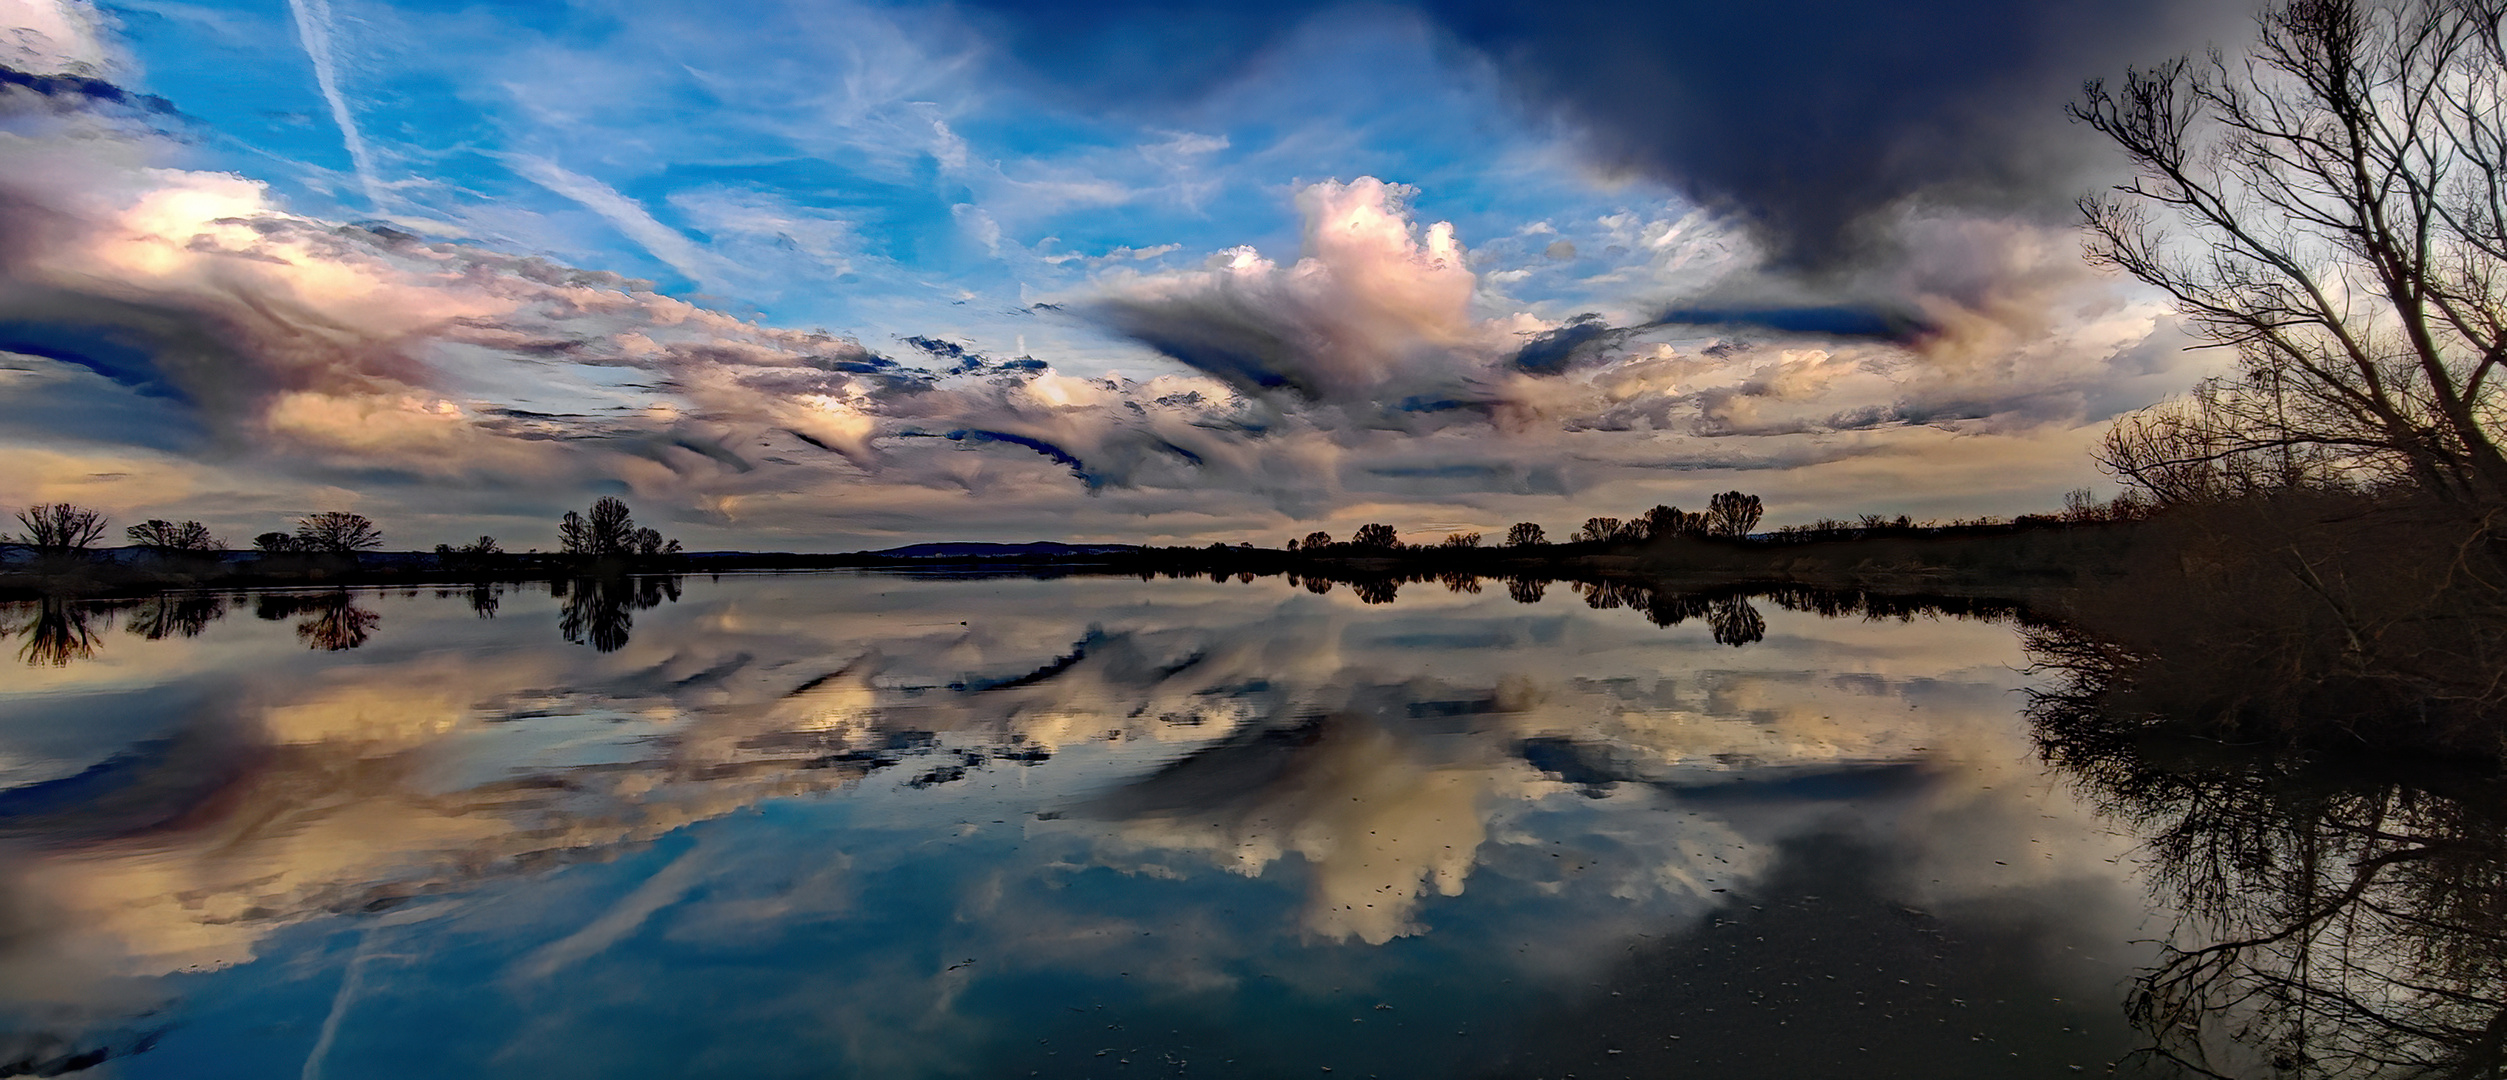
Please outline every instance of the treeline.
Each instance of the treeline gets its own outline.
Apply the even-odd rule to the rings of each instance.
[[[1731,490],[1711,497],[1707,511],[1691,513],[1670,505],[1657,505],[1631,519],[1593,516],[1561,541],[1552,542],[1541,523],[1521,522],[1512,525],[1498,546],[1519,550],[1564,544],[1612,544],[1639,543],[1681,536],[1737,539],[1749,537],[1764,512],[1760,497]],[[1346,543],[1336,541],[1328,532],[1315,531],[1287,543],[1288,551],[1318,554],[1337,551],[1388,552],[1424,549],[1469,549],[1482,547],[1483,533],[1457,531],[1431,544],[1405,544],[1391,524],[1371,523],[1361,526]]]
[[[1906,515],[1866,514],[1852,520],[1828,518],[1757,532],[1764,506],[1759,496],[1731,490],[1712,497],[1705,512],[1685,512],[1676,506],[1658,505],[1627,519],[1595,515],[1561,537],[1552,540],[1544,526],[1533,521],[1513,524],[1495,547],[1524,550],[1574,545],[1587,546],[1634,545],[1681,539],[1787,544],[1903,536],[1986,533],[2056,526],[2133,522],[2148,519],[2162,504],[2132,489],[2102,501],[2086,488],[2067,493],[2061,510],[2043,513],[1920,521]],[[1429,543],[1403,543],[1393,525],[1370,522],[1344,542],[1321,530],[1290,541],[1286,550],[1299,553],[1358,555],[1481,548],[1486,537],[1476,532],[1456,532]]]
[[[511,552],[488,534],[462,544],[437,544],[432,553],[384,554],[385,533],[372,519],[354,512],[330,511],[304,515],[290,529],[261,532],[245,550],[232,549],[201,521],[152,519],[124,528],[124,535],[145,557],[136,562],[98,550],[112,525],[101,511],[69,503],[42,504],[15,512],[19,530],[0,537],[32,553],[15,568],[40,580],[37,586],[141,588],[252,580],[334,579],[352,572],[495,574],[602,573],[670,569],[682,563],[682,543],[636,523],[626,502],[603,496],[584,511],[568,511],[557,521],[560,544],[557,552]]]
[[[587,512],[567,511],[559,520],[560,554],[588,558],[653,558],[682,553],[682,544],[652,528],[636,526],[630,508],[620,499],[605,496],[595,501]],[[329,554],[350,555],[382,549],[386,535],[370,518],[353,512],[329,511],[300,517],[292,530],[271,530],[254,536],[248,550],[263,555]],[[67,502],[29,507],[14,514],[21,530],[0,538],[52,556],[90,553],[109,530],[108,518],[99,511]],[[233,551],[202,522],[150,519],[123,530],[133,546],[164,554],[223,555]],[[466,544],[436,544],[435,555],[476,560],[508,554],[495,537],[484,535]]]

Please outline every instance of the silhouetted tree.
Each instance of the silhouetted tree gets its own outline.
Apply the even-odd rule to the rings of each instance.
[[[1642,519],[1647,537],[1656,540],[1664,539],[1696,531],[1689,526],[1691,516],[1672,506],[1658,504],[1647,511]]]
[[[1761,519],[1763,511],[1760,497],[1736,491],[1727,491],[1713,497],[1705,516],[1704,531],[1711,535],[1727,537],[1746,537]]]
[[[665,539],[658,531],[648,527],[636,529],[632,537],[632,547],[635,554],[646,557],[653,557],[680,553],[681,547],[677,539]]]
[[[2099,455],[2110,470],[2164,502],[2350,475],[2403,479],[2444,499],[2493,506],[2507,500],[2507,457],[2499,443],[2501,364],[2507,364],[2507,51],[2497,0],[2290,0],[2268,8],[2248,58],[2179,59],[2126,74],[2120,87],[2093,79],[2070,113],[2123,149],[2139,173],[2114,196],[2083,199],[2093,259],[2167,292],[2196,334],[2237,351],[2239,373],[2198,387],[2193,397],[2117,423]]]
[[[637,527],[627,504],[615,497],[604,496],[594,502],[587,513],[567,512],[560,520],[561,551],[577,557],[608,558],[676,554],[681,548],[676,540],[666,540],[657,530]]]
[[[1505,540],[1505,547],[1522,547],[1542,545],[1546,542],[1544,530],[1539,524],[1530,522],[1521,522],[1513,525],[1509,530]]]
[[[206,526],[193,519],[178,524],[162,519],[151,519],[143,523],[125,528],[126,536],[136,544],[161,552],[208,552],[223,549],[223,543],[211,534]]]
[[[1400,547],[1397,533],[1392,525],[1380,523],[1371,523],[1359,527],[1351,542],[1358,547],[1382,549],[1391,549]]]
[[[1476,548],[1481,544],[1482,534],[1475,532],[1449,534],[1441,541],[1439,546],[1448,549],[1465,549]]]
[[[586,516],[587,536],[591,554],[598,556],[632,554],[636,528],[629,508],[623,501],[614,497],[604,496],[594,502]]]
[[[1608,542],[1618,537],[1622,524],[1621,520],[1614,517],[1593,517],[1588,519],[1573,537],[1573,542]]]
[[[273,531],[259,534],[253,539],[253,546],[255,550],[265,554],[284,554],[296,552],[300,550],[295,536],[289,533]]]
[[[1312,531],[1303,538],[1301,550],[1308,552],[1319,552],[1330,546],[1333,538],[1326,532],[1320,531]]]
[[[89,548],[103,535],[107,526],[105,517],[99,511],[66,503],[30,506],[15,515],[24,528],[16,538],[18,542],[51,554],[64,554]]]
[[[501,546],[492,536],[482,535],[473,542],[459,545],[439,543],[434,551],[439,564],[448,568],[474,569],[493,565],[505,554]]]
[[[1539,603],[1544,597],[1547,582],[1536,578],[1513,578],[1508,580],[1508,593],[1510,598],[1516,602],[1524,604]]]
[[[327,554],[346,555],[382,547],[383,535],[369,518],[352,512],[331,511],[310,515],[300,520],[295,531],[296,550]]]

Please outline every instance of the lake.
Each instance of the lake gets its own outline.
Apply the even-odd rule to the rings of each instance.
[[[1453,581],[1374,590],[1282,579],[930,578],[834,572],[416,589],[242,593],[0,606],[13,657],[0,676],[0,1068],[131,1077],[1098,1077],[2025,1076],[2165,1070],[2126,1009],[2197,928],[2162,837],[2180,823],[2119,801],[2116,779],[2048,747],[2027,693],[2048,680],[2019,621],[1734,594],[1674,604],[1559,583]]]

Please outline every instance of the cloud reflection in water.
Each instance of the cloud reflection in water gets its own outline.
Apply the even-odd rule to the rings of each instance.
[[[2022,653],[2008,627],[1952,620],[1889,623],[1757,610],[1745,649],[1728,649],[1730,610],[1665,628],[1569,592],[1415,590],[1387,606],[1282,581],[943,580],[812,574],[695,580],[677,604],[575,583],[560,597],[519,586],[484,620],[467,594],[332,593],[286,600],[295,633],[229,620],[196,636],[132,634],[39,691],[0,697],[0,879],[19,925],[0,949],[8,1022],[82,1046],[177,993],[192,1011],[312,1010],[294,1022],[318,1028],[352,954],[329,935],[359,930],[358,992],[436,1017],[430,1041],[377,1058],[390,1039],[350,1019],[324,1047],[334,1074],[386,1075],[415,1061],[598,1072],[601,1053],[709,1051],[773,1074],[806,1057],[883,1075],[996,1069],[1065,1034],[1064,998],[1239,1017],[1229,1043],[1247,1055],[1340,991],[1489,984],[1412,1001],[1401,1022],[1500,1025],[1539,986],[1570,986],[1643,934],[1694,923],[1762,880],[1786,837],[1848,829],[1893,853],[1911,903],[1968,902],[2061,883],[2086,924],[2129,924],[2139,909],[2106,863],[2123,845],[2037,776],[2011,698]],[[1401,1061],[1403,1041],[1340,1014],[1313,1052]],[[341,610],[391,626],[348,653],[308,650],[297,637]],[[138,1060],[173,1065],[197,1050],[193,1022]],[[596,628],[605,608],[642,609],[631,635]],[[249,1051],[302,1059],[307,1043],[273,1037]],[[72,717],[89,717],[87,742],[60,736]],[[312,1000],[302,971],[332,970]]]

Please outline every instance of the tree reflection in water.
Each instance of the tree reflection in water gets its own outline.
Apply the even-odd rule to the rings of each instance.
[[[2177,734],[2163,712],[2133,705],[2134,658],[2068,631],[2043,629],[2031,633],[2030,650],[2054,683],[2033,693],[2029,713],[2046,760],[2071,774],[2097,804],[2144,838],[2155,897],[2178,912],[2179,925],[2166,960],[2140,977],[2126,1008],[2151,1042],[2147,1052],[2199,1075],[2498,1077],[2507,1070],[2507,791],[2495,777],[2457,778],[2423,765],[2380,776],[2336,775],[2324,765],[2252,748],[2230,748]]]
[[[126,631],[149,640],[162,640],[170,637],[193,638],[203,633],[209,625],[225,617],[228,612],[227,599],[218,595],[159,595],[144,599],[131,608],[124,622]]]
[[[66,666],[74,661],[90,659],[96,652],[110,616],[107,609],[65,598],[48,596],[32,602],[12,605],[11,621],[0,625],[0,637],[16,636],[22,639],[18,657],[29,666]]]
[[[296,635],[312,649],[324,651],[342,651],[360,647],[368,641],[380,620],[379,614],[356,604],[354,595],[344,590],[314,595],[264,594],[257,599],[255,613],[258,618],[274,621],[303,615],[295,629]]]
[[[680,600],[682,584],[682,575],[586,577],[551,581],[551,590],[561,601],[560,631],[568,642],[588,644],[600,652],[613,652],[628,644],[633,625],[633,612]]]

